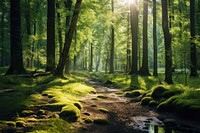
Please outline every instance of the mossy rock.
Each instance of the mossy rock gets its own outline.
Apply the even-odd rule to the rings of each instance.
[[[109,113],[109,110],[105,108],[99,108],[99,112],[100,111],[104,113]]]
[[[144,92],[144,90],[133,90],[133,91],[125,93],[125,97],[129,97],[132,98],[137,97],[143,94]]]
[[[148,105],[148,106],[153,107],[154,107],[158,106],[159,102],[155,100],[151,100]]]
[[[40,107],[40,108],[51,111],[61,111],[62,109],[66,104],[60,104],[54,103],[56,104],[49,104],[41,106]]]
[[[31,110],[24,110],[21,112],[21,116],[26,117],[34,114],[35,113]]]
[[[12,121],[8,121],[10,122],[6,122],[6,125],[11,127],[15,127],[16,125],[16,123]]]
[[[101,95],[97,96],[97,98],[105,99],[109,98],[105,95]]]
[[[83,118],[84,122],[90,124],[88,123],[93,123],[93,121],[90,117],[87,117]]]
[[[40,109],[37,114],[38,115],[43,115],[47,112],[44,111],[46,110]]]
[[[148,105],[149,103],[152,99],[151,97],[144,97],[141,101],[141,105]]]
[[[101,125],[108,125],[109,123],[110,122],[106,119],[94,119],[93,122],[94,124]]]
[[[75,105],[73,106],[76,106],[80,111],[82,108],[82,107],[81,103],[77,102],[73,104]]]
[[[155,99],[159,99],[163,97],[164,91],[165,93],[168,89],[163,86],[159,86],[161,85],[157,86],[153,89],[152,95],[151,93],[151,97]]]
[[[165,98],[169,98],[176,95],[182,94],[184,91],[180,89],[172,89],[168,90],[163,93],[163,97]]]
[[[27,124],[23,121],[16,121],[16,127],[25,127],[25,124]]]
[[[62,110],[59,115],[60,117],[61,118],[66,120],[70,122],[75,122],[80,116],[80,111],[76,106],[72,105],[69,104],[69,105],[64,106],[62,109]]]

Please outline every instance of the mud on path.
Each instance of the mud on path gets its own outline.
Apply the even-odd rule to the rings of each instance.
[[[81,111],[82,118],[78,122],[78,129],[79,133],[141,133],[146,132],[152,133],[156,132],[165,133],[163,132],[171,133],[175,131],[178,133],[184,132],[187,133],[191,132],[192,133],[196,133],[200,132],[199,126],[195,121],[195,124],[177,119],[175,116],[168,114],[159,114],[152,108],[141,106],[137,100],[126,98],[116,93],[120,90],[119,89],[115,89],[102,86],[98,81],[94,80],[90,80],[89,82],[95,88],[97,93],[82,98],[81,101],[83,108]],[[94,120],[93,123],[89,122],[85,122],[86,118],[90,118]],[[94,122],[97,120],[108,120],[108,123],[104,122]],[[166,128],[166,124],[164,127],[163,121],[166,121],[167,126],[171,126],[168,128]],[[175,130],[178,126],[180,129]],[[196,127],[191,127],[194,126]]]

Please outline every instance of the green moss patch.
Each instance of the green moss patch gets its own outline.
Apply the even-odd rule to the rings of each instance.
[[[132,98],[137,97],[143,94],[144,94],[145,91],[143,90],[134,90],[130,92],[126,92],[125,95],[125,97],[129,97]]]
[[[155,89],[154,87],[151,95],[151,97],[155,99],[159,99],[163,97],[165,91],[166,92],[168,89],[164,86],[158,85],[160,86],[156,86]]]
[[[77,120],[80,116],[80,110],[75,106],[70,104],[65,106],[62,108],[62,110],[59,115],[60,117],[70,122],[73,122]]]
[[[99,108],[98,110],[104,113],[109,113],[109,110],[105,108]]]
[[[141,101],[141,105],[148,105],[152,99],[151,97],[144,97]]]

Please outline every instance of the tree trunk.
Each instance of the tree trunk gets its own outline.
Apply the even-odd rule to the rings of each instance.
[[[137,58],[138,50],[138,7],[137,9],[138,3],[135,1],[131,3],[130,8],[131,16],[130,14],[131,20],[131,25],[132,41],[132,62],[130,74],[134,74],[137,75],[138,73],[138,56]]]
[[[6,74],[22,74],[26,73],[26,69],[25,71],[23,64],[22,52],[21,35],[21,27],[20,10],[20,0],[14,0],[16,1],[10,0],[10,35],[11,55],[11,59],[10,66]]]
[[[112,24],[111,29],[111,44],[110,59],[110,69],[109,74],[113,74],[114,72],[114,49],[115,41],[114,43],[115,39],[114,41],[115,38],[114,25]],[[111,0],[112,14],[113,16],[114,14],[114,0]],[[112,19],[112,23],[113,23],[115,23],[113,21]]]
[[[59,52],[60,56],[62,52],[62,48],[63,42],[62,33],[61,20],[61,16],[59,11],[58,10],[57,13],[57,17],[58,29],[58,33],[59,47]],[[57,0],[56,6],[57,10],[61,9],[60,8],[59,0],[58,2]]]
[[[142,62],[142,66],[139,71],[139,74],[144,76],[148,76],[150,75],[148,67],[148,33],[147,35],[148,29],[148,0],[143,0],[143,53]]]
[[[196,49],[196,45],[194,41],[195,37],[195,0],[190,0],[190,27],[191,31],[190,29],[191,38],[190,53],[191,64],[190,71],[191,71],[190,73],[190,77],[196,77],[198,76],[197,69],[197,64]]]
[[[130,41],[130,34],[129,36],[130,30],[130,15],[128,12],[127,19],[127,51],[126,55],[127,53],[126,57],[127,55],[126,64],[126,73],[129,73],[131,68],[131,56]]]
[[[4,27],[5,21],[4,23],[5,19],[4,21],[5,17],[5,12],[3,8],[2,6],[2,10],[1,23],[1,41],[0,39],[1,45],[0,44],[1,49],[0,52],[1,50],[1,59],[0,66],[4,66]],[[4,2],[3,5],[4,7]]]
[[[156,0],[153,0],[153,39],[154,53],[154,61],[153,74],[154,76],[158,76],[158,72],[157,61],[157,19],[156,21],[157,17],[157,13],[156,15],[157,11],[156,12],[157,8],[156,10],[157,5]]]
[[[172,55],[171,40],[171,36],[169,31],[168,16],[168,4],[167,0],[162,0],[162,26],[164,35],[165,49],[165,82],[169,84],[173,84],[172,77]]]
[[[51,72],[53,72],[55,69],[55,0],[48,0],[48,9],[47,24],[47,62],[46,71]]]
[[[73,36],[73,34],[75,30],[77,22],[80,9],[80,8],[82,1],[83,0],[77,0],[76,2],[74,11],[72,19],[69,30],[67,34],[67,37],[65,38],[65,42],[64,46],[63,51],[59,59],[59,62],[56,68],[54,75],[60,77],[64,77],[63,72],[65,64],[66,64],[67,56],[69,53],[70,48]]]
[[[90,47],[90,66],[89,71],[92,72],[93,70],[93,44],[91,42]]]

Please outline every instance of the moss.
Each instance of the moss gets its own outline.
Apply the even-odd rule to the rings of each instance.
[[[109,123],[110,122],[106,119],[94,119],[93,122],[94,124],[101,125],[108,125]]]
[[[8,121],[10,122],[6,122],[7,127],[8,126],[15,127],[16,125],[16,123],[12,121]]]
[[[76,103],[75,101],[74,106],[76,106],[79,110],[82,109],[82,107],[81,103],[77,102]]]
[[[148,105],[149,103],[152,99],[151,97],[144,97],[141,101],[141,105]]]
[[[35,113],[31,110],[24,110],[21,112],[21,116],[26,117],[34,114]]]
[[[16,127],[25,127],[25,124],[27,124],[23,121],[16,121]]]
[[[98,110],[104,113],[109,113],[109,110],[105,108],[99,108]]]
[[[128,97],[132,98],[137,97],[141,95],[146,91],[142,90],[133,90],[133,91],[125,93],[125,96]]]
[[[151,100],[148,105],[148,106],[153,107],[154,107],[158,106],[159,102],[155,100]]]
[[[165,93],[168,89],[166,87],[159,85],[160,86],[155,86],[157,87],[153,88],[153,93],[152,91],[151,97],[155,99],[159,99],[163,97],[164,91]]]
[[[97,98],[105,99],[108,98],[106,95],[101,95],[97,96]]]
[[[72,105],[68,104],[70,105],[65,105],[67,106],[63,107],[61,113],[59,115],[60,117],[70,122],[73,122],[77,120],[80,116],[80,111],[76,106]]]
[[[93,120],[89,117],[84,117],[83,119],[85,123],[93,123]]]

